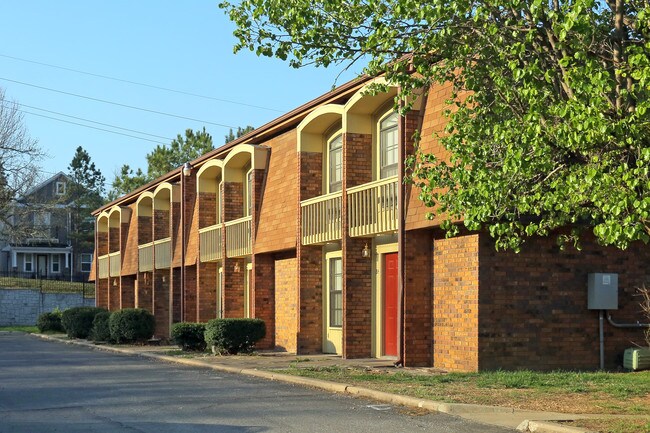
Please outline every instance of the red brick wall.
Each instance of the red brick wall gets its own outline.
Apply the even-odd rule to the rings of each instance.
[[[119,280],[121,295],[121,300],[120,304],[122,309],[127,308],[135,308],[135,276],[129,275],[127,276],[122,276]]]
[[[241,258],[228,258],[223,260],[224,302],[223,301],[224,318],[240,318],[244,317],[244,294],[246,266],[245,259]],[[235,263],[239,263],[239,272],[235,272]]]
[[[409,367],[424,366],[431,366],[433,362],[433,338],[432,331],[433,327],[432,296],[432,272],[433,266],[432,231],[426,230],[406,231],[404,238],[404,273],[405,277],[403,306],[402,310],[403,318],[403,332],[401,339],[404,352],[404,365]]]
[[[222,197],[224,197],[224,203],[222,203],[222,208],[223,216],[222,221],[226,222],[240,218],[244,216],[243,201],[243,184],[235,182],[222,182],[221,187],[223,192]]]
[[[137,280],[137,286],[135,302],[135,306],[138,308],[142,308],[146,309],[151,312],[153,311],[152,305],[153,305],[152,272],[139,272]]]
[[[256,347],[260,349],[273,349],[275,345],[275,282],[274,259],[272,254],[256,254],[253,256],[252,289],[251,304],[253,313],[253,317],[264,320],[266,328],[266,334],[263,340],[257,343]]]
[[[182,320],[181,316],[182,311],[181,307],[182,303],[182,291],[181,272],[180,268],[172,268],[172,280],[171,284],[172,290],[171,294],[172,298],[172,323],[177,323]]]
[[[152,217],[146,216],[138,216],[138,244],[142,245],[153,241],[152,224]]]
[[[434,262],[433,271],[434,278],[433,299],[433,367],[455,371],[476,371],[479,367],[479,343],[478,339],[479,309],[478,301],[479,295],[479,235],[473,234],[447,239],[435,239],[433,245]]]
[[[109,249],[111,253],[114,252],[120,251],[120,228],[118,227],[110,227],[109,232]]]
[[[191,322],[197,322],[197,307],[198,303],[197,288],[197,266],[185,266],[184,273],[185,271],[185,289],[184,294],[185,298],[183,303],[184,307],[183,318],[181,320]]]
[[[109,305],[108,298],[109,291],[108,287],[109,281],[108,279],[97,279],[95,282],[96,293],[96,297],[95,301],[97,307],[100,307],[108,309]]]
[[[197,275],[198,279],[196,305],[196,310],[198,315],[196,320],[199,322],[206,322],[216,317],[217,299],[217,281],[218,263],[214,262],[204,262],[198,264],[198,268]]]
[[[155,319],[155,336],[162,339],[168,339],[170,335],[170,325],[169,321],[170,307],[170,278],[168,270],[157,270],[153,272],[153,285],[154,289],[153,304],[153,312]]]
[[[318,246],[303,246],[299,244],[297,253],[299,298],[298,313],[298,353],[305,354],[322,353],[323,341],[323,301],[322,296],[323,292],[322,271],[322,248]]]
[[[97,256],[101,256],[105,255],[109,253],[109,247],[108,232],[97,232],[97,247],[96,245]]]
[[[633,245],[625,251],[599,245],[591,238],[582,243],[582,251],[577,251],[568,245],[565,251],[560,251],[553,237],[529,239],[519,254],[495,251],[492,239],[486,234],[482,234],[480,252],[481,263],[480,282],[480,356],[479,367],[484,370],[502,368],[511,369],[528,368],[544,370],[557,369],[595,369],[599,367],[599,340],[598,311],[587,310],[587,274],[594,272],[619,273],[619,309],[611,312],[616,322],[629,323],[643,321],[634,288],[650,283],[650,247],[639,243]],[[606,368],[615,368],[620,362],[620,357],[624,349],[644,342],[641,330],[615,328],[605,322]]]
[[[292,353],[297,353],[298,310],[297,269],[297,260],[294,256],[275,260],[275,348],[281,350]]]
[[[115,311],[120,309],[121,305],[121,294],[119,282],[119,277],[111,277],[107,279],[108,283],[108,309],[111,311]]]
[[[165,238],[171,236],[170,227],[170,212],[163,210],[154,210],[154,219],[153,223],[154,239],[156,240]]]

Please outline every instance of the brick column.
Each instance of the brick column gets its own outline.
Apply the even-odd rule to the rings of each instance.
[[[322,247],[318,245],[303,246],[301,240],[302,214],[298,211],[296,264],[297,268],[297,286],[298,290],[297,303],[297,353],[304,354],[322,353],[323,345],[323,289],[322,272],[323,260]],[[323,156],[320,152],[299,152],[298,157],[299,190],[297,207],[300,207],[300,201],[316,197],[322,194]]]
[[[433,307],[432,303],[433,249],[433,242],[431,230],[426,229],[407,231],[404,236],[404,270],[405,278],[402,314],[403,325],[401,339],[404,356],[404,365],[410,367],[427,367],[433,364],[433,348],[432,321]]]
[[[153,307],[153,312],[155,319],[155,336],[164,340],[170,339],[170,283],[169,272],[163,270],[158,272],[153,273],[154,279],[153,284],[154,288]]]
[[[372,259],[362,257],[361,253],[366,243],[371,244],[371,238],[353,238],[349,237],[347,189],[372,181],[372,136],[368,134],[346,133],[343,137],[343,187],[342,210],[342,249],[343,281],[343,358],[359,358],[371,356],[372,344]]]
[[[274,260],[272,254],[259,254],[253,256],[253,282],[252,291],[253,295],[251,301],[254,317],[264,320],[266,327],[266,337],[256,345],[261,349],[273,349],[275,344],[275,287]]]
[[[227,258],[226,253],[226,247],[227,239],[225,233],[225,224],[222,231],[224,241],[223,244],[223,301],[224,317],[229,318],[239,318],[244,317],[244,296],[246,265],[245,259],[241,258]],[[222,206],[222,221],[227,222],[243,217],[243,184],[238,182],[222,182],[221,184],[223,201]],[[239,272],[235,273],[235,266],[236,262],[239,266]]]
[[[135,308],[135,276],[129,275],[119,278],[119,286],[121,294],[120,298],[120,308]]]
[[[217,281],[218,263],[214,262],[201,262],[199,257],[197,264],[196,277],[197,281],[196,292],[196,313],[198,322],[206,322],[216,317],[217,296]],[[217,223],[217,194],[210,192],[199,192],[197,200],[198,212],[198,227],[202,228],[211,226]]]

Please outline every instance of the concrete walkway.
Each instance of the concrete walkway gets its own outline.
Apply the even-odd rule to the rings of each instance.
[[[455,415],[474,421],[518,430],[524,432],[549,433],[584,433],[589,431],[580,428],[564,426],[553,421],[567,421],[588,418],[604,418],[608,415],[570,414],[562,413],[530,411],[494,406],[440,402],[386,393],[352,385],[273,372],[293,366],[310,367],[344,366],[371,369],[395,369],[391,360],[373,359],[359,359],[347,360],[335,355],[318,355],[298,356],[286,353],[266,352],[250,355],[225,356],[195,355],[190,356],[174,355],[180,350],[175,346],[121,346],[99,345],[83,340],[72,340],[63,335],[51,335],[31,334],[43,339],[134,356],[140,356],[166,362],[239,374],[279,381],[372,399],[382,402]],[[411,369],[422,374],[431,374],[434,369]]]

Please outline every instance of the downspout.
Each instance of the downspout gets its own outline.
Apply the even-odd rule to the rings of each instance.
[[[184,307],[185,299],[185,263],[186,247],[185,240],[186,242],[185,229],[185,203],[186,199],[185,184],[186,184],[185,179],[186,176],[181,169],[180,179],[181,187],[181,213],[180,217],[181,233],[181,266],[180,270],[181,274],[181,298],[180,303],[181,315],[180,313],[181,322],[185,322],[185,311]]]
[[[404,366],[404,343],[405,339],[404,332],[405,303],[404,284],[405,280],[404,269],[404,235],[405,221],[404,208],[405,186],[403,181],[405,173],[405,167],[404,163],[406,139],[405,117],[399,114],[398,131],[399,142],[398,149],[398,276],[398,297],[399,301],[398,316],[398,359],[395,363],[395,366]],[[403,106],[401,99],[399,103],[400,111]],[[398,88],[398,94],[400,94],[402,88]]]

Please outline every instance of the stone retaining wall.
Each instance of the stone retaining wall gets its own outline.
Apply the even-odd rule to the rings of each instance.
[[[38,290],[32,289],[0,289],[0,326],[30,326],[35,325],[39,315],[43,313],[52,311],[57,308],[62,311],[71,307],[84,306],[95,306],[95,298],[83,298],[81,293],[42,293]]]

